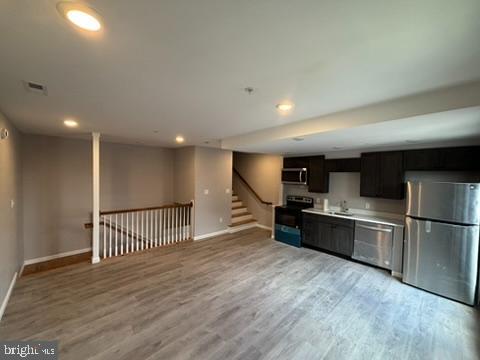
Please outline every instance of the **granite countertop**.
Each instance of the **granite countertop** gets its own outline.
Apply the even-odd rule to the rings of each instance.
[[[380,224],[394,226],[399,226],[404,227],[404,222],[403,220],[387,218],[383,217],[361,214],[345,215],[339,214],[335,214],[330,211],[328,212],[321,209],[315,208],[310,208],[302,210],[303,212],[315,214],[340,218],[349,219],[356,221],[362,221]]]

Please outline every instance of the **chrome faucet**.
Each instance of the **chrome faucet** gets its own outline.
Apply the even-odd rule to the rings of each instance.
[[[341,201],[340,200],[340,204],[339,202],[341,212],[348,212],[347,201],[345,200]]]

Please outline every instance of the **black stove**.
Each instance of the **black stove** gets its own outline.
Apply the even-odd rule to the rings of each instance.
[[[290,195],[287,196],[285,205],[275,207],[275,239],[293,246],[301,247],[301,236],[302,214],[303,209],[314,207],[314,200],[310,197]]]

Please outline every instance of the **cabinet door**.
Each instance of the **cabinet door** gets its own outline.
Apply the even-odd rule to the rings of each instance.
[[[392,152],[384,152],[380,153],[380,160],[378,180],[379,181],[378,192],[378,197],[392,199],[404,199],[404,181],[403,158],[403,152],[399,151],[394,151]]]
[[[329,175],[326,170],[325,163],[325,156],[314,156],[309,158],[308,175],[308,186],[309,192],[327,193],[329,188]]]
[[[442,170],[455,171],[472,171],[480,169],[480,161],[478,160],[480,156],[480,147],[458,147],[456,148],[446,148],[438,149],[437,152],[439,152],[442,166],[441,167]]]
[[[379,192],[379,184],[378,180],[379,172],[379,153],[363,153],[361,156],[361,165],[360,188],[360,195],[366,197],[377,197]]]
[[[341,254],[351,257],[353,253],[353,249],[354,233],[353,229],[349,227],[335,225],[331,225],[332,251]]]
[[[309,157],[287,157],[283,159],[283,168],[308,168],[309,166]]]
[[[310,245],[313,246],[317,246],[318,241],[317,228],[317,222],[315,218],[313,217],[316,215],[309,214],[305,214],[304,212],[303,216],[302,231],[302,244]]]
[[[360,195],[367,197],[374,197],[394,199],[403,199],[404,195],[404,180],[403,151],[391,151],[389,152],[363,153],[361,157],[361,170]]]
[[[316,247],[317,246],[319,248],[330,251],[334,251],[334,245],[331,232],[331,224],[320,222],[319,222],[317,226],[317,234],[318,234]]]
[[[404,152],[405,159],[405,170],[409,171],[410,170],[440,170],[442,166],[441,155],[438,149],[420,149],[418,150],[409,150]]]

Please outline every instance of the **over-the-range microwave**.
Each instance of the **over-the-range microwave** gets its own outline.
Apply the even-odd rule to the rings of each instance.
[[[308,180],[307,173],[307,168],[285,168],[283,169],[282,170],[282,183],[287,184],[291,184],[306,185]]]

